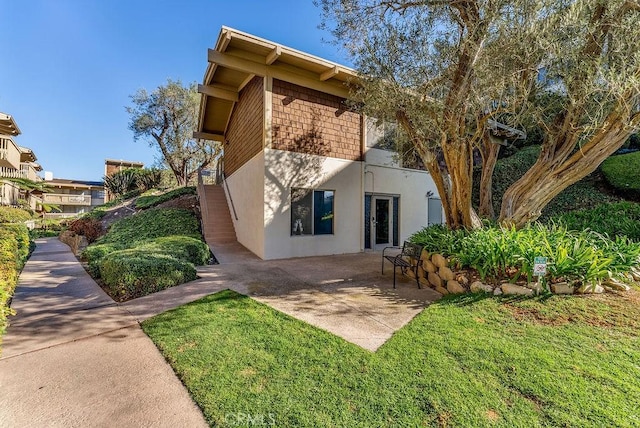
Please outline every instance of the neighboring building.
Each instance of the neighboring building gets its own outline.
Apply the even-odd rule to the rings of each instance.
[[[88,212],[96,206],[101,205],[105,202],[105,195],[103,182],[62,179],[54,178],[45,182],[51,191],[42,195],[44,203],[48,205],[56,205],[59,209],[44,214],[45,217],[71,217]]]
[[[12,138],[22,134],[13,117],[4,113],[0,113],[0,177],[17,178],[24,178],[35,182],[43,180],[38,174],[43,168],[37,163],[37,159],[34,153],[31,149],[17,145]],[[0,205],[19,205],[22,199],[33,211],[37,209],[41,201],[39,196],[30,192],[27,192],[11,181],[0,179]]]
[[[348,109],[344,103],[349,93],[345,83],[356,77],[354,71],[335,63],[223,26],[215,48],[208,52],[209,65],[199,89],[202,95],[199,123],[195,137],[224,142],[224,194],[233,216],[233,238],[263,259],[350,253],[398,244],[429,223],[442,223],[442,209],[434,182],[427,172],[402,167],[393,152],[378,148],[383,132],[375,128],[365,117]],[[223,219],[216,218],[206,206],[203,212],[205,233]]]
[[[121,171],[125,169],[136,168],[143,168],[144,164],[140,162],[132,161],[109,159],[105,159],[105,163],[104,176],[106,177],[110,176],[115,173]],[[107,190],[105,196],[105,203],[113,199],[113,195]]]

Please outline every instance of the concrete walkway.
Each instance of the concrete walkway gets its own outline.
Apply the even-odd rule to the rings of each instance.
[[[141,330],[138,323],[154,315],[225,289],[232,289],[341,337],[373,352],[440,295],[431,289],[418,289],[414,281],[403,278],[398,280],[398,289],[392,289],[392,272],[390,268],[383,277],[380,273],[380,254],[370,253],[267,261],[251,258],[219,257],[234,263],[200,267],[198,280],[121,304],[110,299],[87,274],[66,245],[54,238],[38,240],[36,250],[22,272],[12,306],[18,314],[10,319],[10,325],[4,338],[0,366],[0,426],[22,427],[129,426],[206,426],[201,413],[152,342]]]
[[[0,427],[82,427],[95,426],[146,427],[207,426],[200,411],[150,339],[143,333],[134,317],[110,299],[87,274],[66,246],[55,239],[37,240],[37,248],[23,270],[12,304],[18,315],[12,317],[3,342],[0,363]]]

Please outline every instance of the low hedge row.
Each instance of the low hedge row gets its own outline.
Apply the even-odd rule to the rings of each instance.
[[[640,194],[640,152],[635,152],[626,154],[608,157],[601,165],[601,169],[605,178],[610,185],[620,192],[629,196],[636,197]]]
[[[553,217],[554,222],[564,225],[567,229],[579,231],[589,229],[599,233],[608,235],[610,237],[621,236],[625,236],[633,241],[640,242],[640,203],[626,202],[617,202],[619,203],[603,204],[593,209],[570,211]]]
[[[21,223],[26,221],[32,219],[31,213],[23,209],[19,208],[4,206],[0,206],[0,224],[9,223]]]
[[[6,328],[7,318],[12,312],[8,305],[9,300],[13,294],[18,279],[18,275],[24,264],[29,253],[29,235],[26,226],[19,224],[2,224],[0,227],[0,340]]]
[[[202,241],[198,220],[191,211],[179,209],[161,209],[153,208],[114,223],[107,233],[83,251],[82,257],[88,264],[90,273],[96,277],[101,278],[107,292],[116,300],[123,301],[142,296],[195,279],[197,274],[194,265],[204,265],[209,261],[210,253],[207,244]]]

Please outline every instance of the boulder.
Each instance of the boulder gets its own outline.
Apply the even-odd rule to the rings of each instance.
[[[466,286],[469,284],[469,280],[467,276],[464,274],[456,274],[456,276],[455,278],[461,285]]]
[[[499,296],[503,294],[503,292],[501,288],[502,287],[496,287],[493,292],[494,297],[495,296]]]
[[[446,267],[448,263],[446,259],[440,254],[433,254],[431,258],[432,263],[438,268],[442,267]]]
[[[576,287],[567,283],[568,282],[560,282],[562,283],[551,284],[550,287],[552,292],[556,294],[574,294],[575,290]]]
[[[435,287],[442,287],[443,283],[441,278],[435,273],[433,272],[429,272],[428,275],[428,281]]]
[[[600,294],[604,292],[604,288],[600,285],[595,283],[586,283],[588,284],[583,284],[583,285],[576,289],[576,293],[583,294]]]
[[[493,287],[480,281],[475,281],[471,284],[470,289],[472,293],[476,293],[480,292],[491,293],[495,290],[494,289]]]
[[[438,274],[442,279],[446,281],[453,280],[455,279],[455,275],[451,269],[445,266],[438,268]]]
[[[605,287],[603,288],[608,288],[617,291],[629,291],[631,287],[626,284],[615,279],[611,278],[604,281],[602,285]]]
[[[437,267],[430,261],[429,260],[425,260],[424,262],[423,260],[422,268],[427,272],[434,272],[434,274],[437,270]]]
[[[416,277],[416,276],[415,272],[411,269],[407,269],[405,272],[405,276],[409,277],[410,278],[415,279]]]
[[[454,280],[448,280],[447,283],[447,290],[452,294],[461,294],[466,292],[465,288],[458,282]]]
[[[429,253],[426,249],[423,249],[421,254],[420,259],[424,261],[430,260],[431,255]]]
[[[435,291],[443,295],[445,295],[449,294],[449,292],[446,288],[439,286],[440,287],[435,287]]]
[[[432,286],[426,278],[422,277],[419,279],[419,283],[424,287],[432,287]]]
[[[516,295],[533,296],[535,292],[531,289],[526,287],[508,283],[501,286],[502,292],[506,295]]]
[[[640,270],[637,268],[632,268],[630,272],[630,274],[634,281],[639,282],[640,282]]]

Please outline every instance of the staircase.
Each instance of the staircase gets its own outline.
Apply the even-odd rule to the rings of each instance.
[[[199,187],[200,201],[203,224],[203,231],[206,242],[211,246],[222,244],[232,243],[237,241],[236,235],[230,211],[228,206],[223,187],[218,185],[203,185]]]

